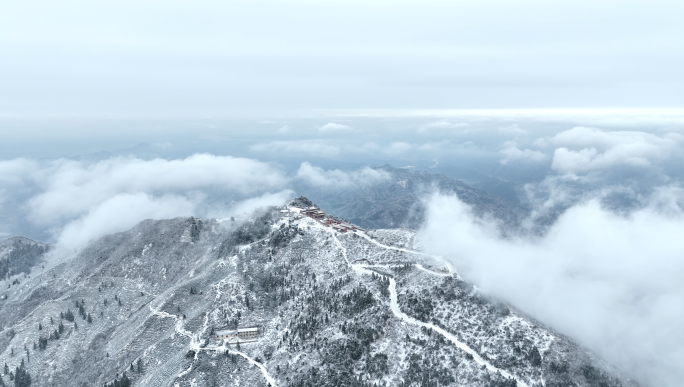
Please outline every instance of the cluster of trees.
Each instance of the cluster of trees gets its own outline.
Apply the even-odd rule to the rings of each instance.
[[[112,382],[103,384],[103,387],[131,387],[132,383],[128,376],[126,374],[124,371],[120,379],[118,376],[118,374]]]
[[[115,282],[111,281],[108,283],[105,281],[104,280],[98,288],[98,291],[101,292],[104,287],[105,289],[110,287],[114,287],[114,283]]]
[[[74,316],[73,312],[69,309],[65,312],[60,312],[60,318],[66,319],[67,321],[72,322],[74,321]]]
[[[12,275],[23,273],[29,274],[31,267],[36,265],[42,258],[45,253],[49,250],[48,246],[25,242],[20,239],[12,241],[10,250],[5,258],[5,259],[0,260],[0,278],[8,278]]]
[[[549,370],[554,373],[559,374],[564,374],[568,373],[569,370],[569,366],[567,362],[558,362],[552,361],[549,365]]]
[[[388,277],[374,273],[372,273],[372,279],[379,282],[380,292],[383,297],[389,297],[390,293],[389,289],[390,281]]]
[[[602,372],[596,368],[589,364],[585,364],[580,367],[580,371],[585,378],[587,382],[589,387],[614,387],[622,385],[620,382],[606,375]]]
[[[500,378],[495,379],[490,381],[487,385],[487,387],[517,387],[518,385],[517,381],[515,379],[511,378],[500,377]],[[548,387],[548,384],[545,385]]]
[[[446,385],[456,382],[449,370],[443,366],[436,360],[429,357],[414,353],[409,356],[409,366],[404,375],[401,387],[410,386],[433,387]]]
[[[48,344],[48,340],[58,340],[65,331],[67,329],[63,323],[63,319],[73,323],[74,330],[78,330],[78,325],[75,321],[75,317],[73,313],[69,308],[66,312],[60,312],[60,321],[57,328],[48,334],[47,337],[42,336],[38,338],[38,343],[34,342],[34,349],[46,350]],[[89,323],[92,323],[92,318],[90,314],[85,311],[84,306],[85,301],[83,300],[80,302],[76,301],[75,303],[78,308],[79,314],[81,317]],[[38,323],[38,330],[42,332],[43,328],[42,323]],[[50,323],[54,325],[54,320],[50,316]]]
[[[618,387],[622,385],[619,381],[606,375],[596,368],[589,364],[585,364],[576,369],[571,369],[569,363],[562,361],[551,361],[548,365],[548,371],[545,375],[545,385],[548,387],[574,387],[580,384],[590,387]],[[586,382],[577,382],[583,378]]]
[[[233,251],[234,247],[249,244],[262,239],[269,235],[271,228],[271,224],[273,220],[273,215],[271,211],[267,211],[266,213],[251,222],[245,222],[237,229],[230,234],[220,245],[218,251],[218,257],[221,258],[230,255]]]
[[[43,350],[45,350],[47,347],[48,343],[48,339],[44,337],[40,336],[38,340],[38,349]]]
[[[144,367],[143,362],[141,358],[139,358],[135,364],[134,366],[134,363],[131,363],[130,367],[130,371],[131,373],[135,372],[139,373],[139,374],[144,372]]]
[[[199,239],[201,230],[203,228],[203,224],[201,219],[196,219],[192,216],[190,219],[191,226],[190,227],[190,232],[191,240],[194,244],[195,243],[200,240]]]
[[[402,308],[410,315],[421,321],[430,321],[434,309],[434,305],[431,299],[428,295],[417,295],[409,291],[403,299]]]
[[[366,289],[364,285],[360,284],[350,292],[342,296],[342,301],[344,305],[343,312],[345,314],[351,316],[359,313],[375,304],[375,298],[370,290]]]
[[[316,207],[316,206],[311,200],[304,196],[299,196],[301,197],[294,198],[290,203],[290,205],[299,207],[303,208],[310,207]]]
[[[85,302],[85,300],[81,300],[81,302],[75,300],[75,304],[78,309],[78,312],[81,317],[89,323],[92,323],[92,317],[90,313],[86,311],[84,306]],[[66,319],[69,321],[73,321],[73,315],[70,310],[66,311],[71,315],[64,314],[59,317],[61,317]],[[120,306],[120,302],[119,300],[119,304]],[[70,316],[71,320],[69,318]]]
[[[269,241],[269,245],[271,248],[271,253],[274,253],[278,250],[286,246],[298,235],[304,233],[297,227],[285,226],[285,224],[282,224],[279,230],[272,232]]]
[[[536,346],[533,346],[531,350],[529,352],[527,356],[527,358],[532,366],[534,367],[538,367],[540,366],[542,362],[542,358],[540,353]]]
[[[316,367],[312,367],[307,370],[302,377],[288,383],[287,387],[374,387],[378,387],[377,385],[365,380],[362,375],[356,374],[352,370],[344,369],[326,368],[320,369]]]
[[[14,373],[10,372],[7,364],[5,362],[4,370],[4,374],[8,376],[10,381],[13,381],[15,387],[30,387],[32,383],[32,379],[29,373],[26,369],[24,360],[22,359],[20,366],[16,368]],[[0,387],[5,387],[5,384],[1,376],[0,379]]]

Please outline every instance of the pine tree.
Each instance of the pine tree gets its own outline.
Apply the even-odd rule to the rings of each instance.
[[[4,369],[4,373],[6,376],[9,372],[9,368],[6,362],[5,361]]]
[[[123,372],[122,378],[119,384],[120,387],[131,387],[131,382],[125,372]]]
[[[87,321],[88,323],[92,323],[92,319],[90,313],[88,313],[87,317]]]
[[[141,358],[139,358],[137,362],[137,372],[139,373],[143,373],[144,371],[143,362]]]
[[[528,356],[528,358],[530,361],[531,365],[536,367],[540,365],[541,365],[542,360],[541,355],[538,350],[536,346],[534,346],[532,350],[530,352]]]
[[[41,330],[42,330],[42,325],[40,322],[39,325],[38,329]]]
[[[14,381],[15,387],[30,387],[32,382],[30,374],[26,371],[22,362],[21,367],[16,367],[15,372]]]

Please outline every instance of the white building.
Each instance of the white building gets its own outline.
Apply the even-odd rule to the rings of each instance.
[[[218,330],[214,332],[213,338],[218,339],[229,339],[233,338],[242,339],[250,339],[258,337],[258,328],[254,327],[249,328],[239,328],[236,330]]]

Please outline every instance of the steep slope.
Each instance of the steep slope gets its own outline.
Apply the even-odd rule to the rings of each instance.
[[[416,229],[421,225],[424,219],[424,206],[421,200],[428,192],[439,191],[448,194],[455,194],[463,201],[472,206],[478,216],[487,214],[503,221],[510,227],[515,227],[528,212],[514,203],[474,188],[458,180],[452,179],[441,173],[432,174],[424,171],[417,171],[385,165],[374,169],[385,174],[389,179],[362,186],[319,188],[315,189],[311,187],[298,189],[324,210],[368,228],[397,228],[402,227]]]
[[[31,277],[5,291],[7,299],[0,302],[0,358],[13,373],[26,371],[38,386],[90,386],[125,380],[141,386],[380,386],[623,386],[634,385],[614,369],[561,336],[500,303],[490,300],[465,282],[445,262],[414,250],[414,233],[403,230],[375,230],[364,233],[338,233],[316,221],[282,209],[270,208],[244,222],[182,218],[143,222],[127,232],[107,236],[93,242],[65,261],[33,272]],[[258,327],[260,334],[255,341],[238,343],[211,338],[214,331],[239,327]]]

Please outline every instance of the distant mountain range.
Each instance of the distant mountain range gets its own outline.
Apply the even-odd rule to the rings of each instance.
[[[389,179],[375,182],[366,186],[358,185],[347,187],[334,187],[317,188],[308,186],[299,189],[322,209],[367,228],[402,228],[417,229],[423,224],[425,209],[423,199],[432,192],[457,195],[462,201],[472,206],[477,215],[487,214],[501,220],[510,228],[516,228],[522,219],[528,214],[528,210],[513,202],[472,187],[462,181],[451,178],[441,173],[432,173],[383,165],[374,169],[387,173]]]

